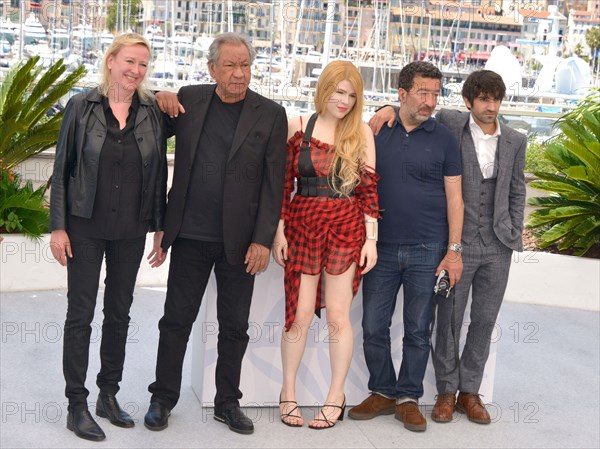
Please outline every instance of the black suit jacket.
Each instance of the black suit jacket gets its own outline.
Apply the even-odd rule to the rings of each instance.
[[[227,261],[232,264],[242,263],[250,243],[259,243],[270,248],[278,224],[282,202],[286,154],[287,120],[284,108],[276,103],[248,89],[230,152],[225,173],[223,200],[223,235]],[[176,133],[176,145],[173,183],[169,193],[164,224],[163,248],[168,250],[179,233],[183,217],[190,177],[205,120],[216,85],[196,85],[181,88],[177,96],[187,112],[169,124],[169,134]]]

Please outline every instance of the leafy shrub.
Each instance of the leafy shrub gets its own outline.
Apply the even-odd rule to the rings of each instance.
[[[36,56],[27,61],[19,63],[9,70],[0,87],[0,159],[2,159],[2,168],[10,169],[36,154],[55,145],[58,139],[58,135],[63,113],[59,112],[49,119],[46,112],[54,105],[68,92],[85,73],[85,68],[81,66],[61,79],[67,68],[61,59],[52,65],[42,73],[43,66],[38,64],[40,57]]]
[[[32,182],[28,180],[23,186],[19,174],[12,172],[12,170],[5,169],[0,172],[0,233],[22,233],[34,239],[39,239],[43,233],[48,232],[49,214],[48,206],[44,196],[47,187],[44,185],[34,190]]]
[[[543,142],[539,142],[535,135],[529,139],[526,155],[526,159],[525,172],[529,173],[540,172],[547,172],[554,173],[555,169],[551,162],[545,157],[545,146]]]
[[[583,255],[594,245],[600,242],[600,89],[595,89],[592,94],[582,100],[576,109],[566,114],[557,122],[562,134],[548,141],[545,150],[545,156],[554,168],[556,173],[547,172],[533,172],[540,180],[531,182],[530,186],[549,192],[549,196],[530,198],[529,204],[540,208],[531,214],[527,223],[528,229],[541,229],[539,246],[543,248],[557,243],[559,250],[571,248],[577,249],[576,255]]]
[[[15,166],[46,149],[53,147],[57,142],[63,114],[61,110],[49,118],[48,111],[86,74],[83,66],[68,74],[65,73],[67,68],[62,59],[53,64],[45,72],[39,62],[39,56],[35,56],[25,62],[21,62],[9,70],[0,87],[0,232],[9,233],[22,233],[34,239],[38,238],[48,230],[49,212],[44,196],[46,186],[34,190],[31,180],[22,185],[20,176],[12,171]]]

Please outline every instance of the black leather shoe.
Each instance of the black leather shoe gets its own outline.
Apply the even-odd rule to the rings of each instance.
[[[96,414],[97,416],[109,419],[112,424],[124,428],[130,428],[134,426],[134,422],[128,413],[121,409],[114,395],[110,395],[99,393],[96,406]]]
[[[158,402],[151,402],[149,409],[145,416],[144,420],[144,424],[147,429],[154,431],[159,431],[163,430],[168,427],[168,418],[170,415],[170,411],[167,407],[162,404]]]
[[[243,412],[239,406],[236,406],[229,409],[221,411],[219,414],[215,410],[214,419],[224,423],[229,427],[229,429],[237,433],[244,434],[252,434],[254,431],[254,427],[252,422]]]
[[[103,431],[95,421],[87,408],[79,408],[68,412],[67,419],[67,429],[72,431],[80,438],[93,441],[100,441],[105,439],[105,435]]]

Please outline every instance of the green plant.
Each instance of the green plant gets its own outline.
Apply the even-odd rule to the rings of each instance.
[[[25,62],[20,62],[8,72],[0,87],[0,232],[13,232],[22,233],[35,239],[48,230],[49,212],[44,196],[45,186],[34,190],[31,180],[22,185],[20,176],[12,171],[15,166],[38,153],[55,145],[57,141],[63,113],[59,112],[50,117],[46,113],[85,75],[85,69],[81,67],[63,77],[67,69],[62,60],[57,61],[44,72],[37,55]]]
[[[550,161],[545,157],[545,150],[544,143],[537,141],[535,135],[529,138],[527,147],[526,158],[525,172],[529,173],[540,172],[547,172],[554,173],[555,171],[554,167]]]
[[[125,1],[114,1],[108,3],[107,12],[107,29],[115,31],[134,27],[140,23],[139,15],[143,8],[142,0],[127,0]]]
[[[8,72],[0,88],[0,159],[2,163],[0,169],[10,169],[32,156],[55,145],[57,141],[62,117],[62,111],[51,117],[46,116],[49,109],[59,101],[85,74],[85,69],[80,67],[61,79],[67,68],[61,59],[55,63],[42,74],[42,66],[38,65],[39,55],[24,62],[19,63]]]
[[[176,146],[175,142],[175,138],[174,136],[167,139],[167,153],[169,154],[173,154],[175,151],[175,146]]]
[[[545,155],[557,172],[537,172],[533,173],[541,180],[531,182],[530,186],[549,192],[549,196],[530,198],[529,205],[541,207],[531,214],[527,223],[528,228],[541,230],[539,246],[543,248],[555,244],[562,250],[573,248],[577,250],[575,255],[583,255],[595,244],[600,243],[600,89],[596,89],[580,103],[577,108],[560,118],[555,126],[559,126],[562,134],[548,141],[545,151]]]
[[[600,48],[600,26],[595,27],[587,29],[585,36],[586,42],[592,51],[592,54],[595,54],[596,49]]]
[[[49,212],[44,195],[47,187],[44,185],[34,190],[32,182],[28,180],[23,186],[19,175],[11,170],[5,169],[0,172],[0,232],[11,233],[22,233],[27,236],[34,239],[39,239],[43,233],[48,232]]]

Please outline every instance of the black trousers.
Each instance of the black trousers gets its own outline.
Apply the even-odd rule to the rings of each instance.
[[[106,270],[101,347],[100,352],[101,369],[97,376],[97,385],[102,392],[113,395],[117,393],[122,376],[128,328],[130,319],[129,315],[137,275],[145,246],[145,236],[137,238],[112,241],[88,238],[80,235],[69,234],[73,258],[68,260],[68,303],[63,342],[63,370],[66,382],[65,393],[68,399],[70,409],[86,405],[89,392],[85,387],[86,374],[88,368],[90,340],[102,261],[106,256]]]
[[[214,267],[217,284],[217,318],[219,327],[217,347],[218,353],[215,376],[216,382],[215,411],[218,412],[239,404],[242,394],[239,388],[242,362],[248,343],[248,321],[255,277],[245,272],[245,264],[232,265],[227,262],[223,244],[177,238],[172,247],[164,315],[159,322],[160,335],[156,371],[156,380],[148,387],[152,395],[151,401],[161,403],[171,410],[179,401],[182,378],[182,368],[187,345],[193,324],[196,319],[211,271]]]

